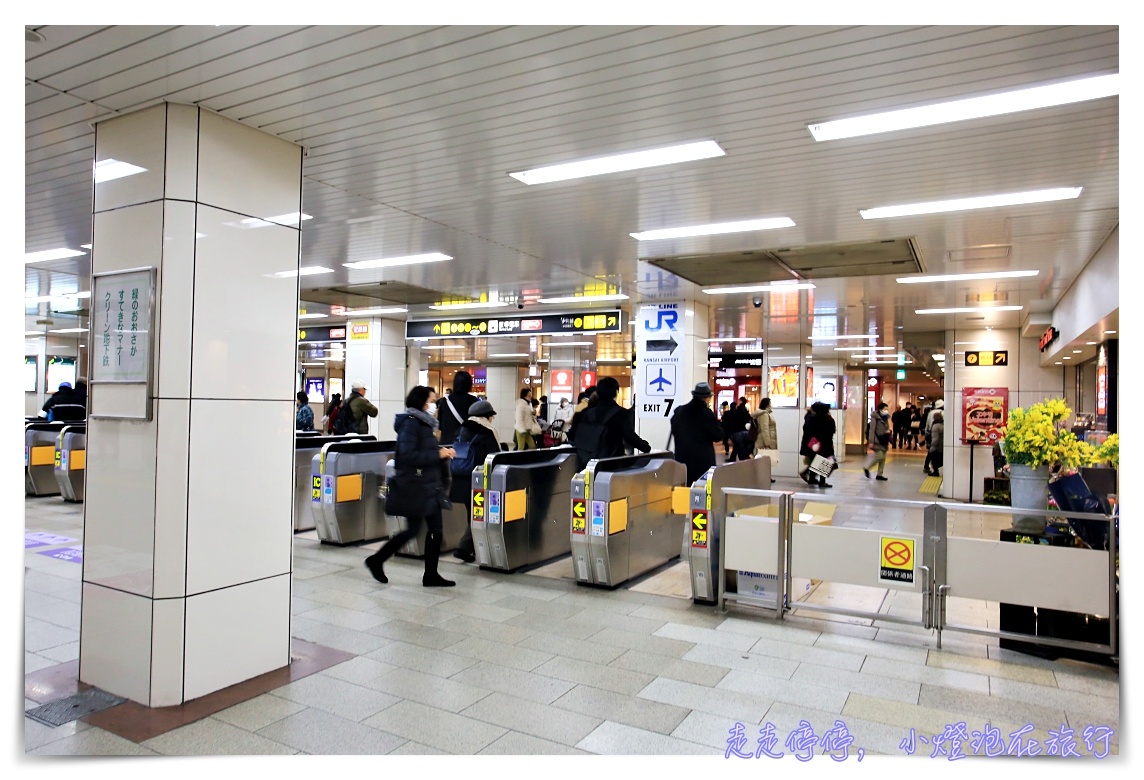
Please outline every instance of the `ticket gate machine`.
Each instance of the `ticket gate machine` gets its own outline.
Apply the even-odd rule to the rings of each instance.
[[[569,492],[572,479],[576,472],[577,458],[573,447],[565,445],[554,448],[490,453],[483,465],[472,471],[472,530],[477,561],[481,568],[510,571],[543,562],[570,552]]]
[[[297,431],[295,445],[294,525],[295,533],[315,529],[316,523],[312,509],[314,488],[320,489],[320,480],[316,485],[312,478],[313,459],[326,443],[355,440],[372,441],[376,438],[371,435],[352,434],[343,436],[327,436],[312,432]]]
[[[456,548],[465,532],[468,521],[467,509],[463,504],[454,503],[451,509],[442,509],[442,523],[443,529],[442,552],[450,551]],[[423,558],[425,551],[425,542],[428,532],[427,524],[422,522],[417,536],[409,541],[397,551],[398,555]],[[391,538],[408,527],[408,520],[404,517],[386,514],[387,533]],[[395,474],[395,462],[391,460],[387,463],[385,474],[387,483]]]
[[[40,496],[59,495],[59,485],[55,476],[55,461],[56,445],[59,434],[69,423],[63,422],[35,422],[25,425],[25,479],[26,495]]]
[[[84,499],[84,485],[86,458],[86,427],[84,423],[68,423],[58,434],[55,452],[54,473],[61,495],[65,501],[81,503]]]
[[[383,483],[386,463],[394,456],[395,441],[360,441],[338,437],[339,441],[327,442],[311,460],[311,508],[319,540],[325,544],[347,545],[386,537]]]
[[[612,588],[665,564],[679,556],[679,535],[685,519],[672,511],[672,488],[686,486],[686,467],[673,459],[673,453],[654,451],[648,454],[591,460],[583,471],[573,477],[571,485],[571,522],[570,535],[576,583],[605,586]]]
[[[683,537],[681,558],[688,562],[693,602],[713,605],[717,603],[720,543],[720,529],[724,518],[722,488],[770,489],[770,459],[764,456],[713,467],[691,485],[690,493],[688,523]],[[777,499],[771,499],[745,496],[727,496],[727,515],[751,506],[755,512],[778,516]],[[737,582],[729,582],[728,589],[735,591]],[[728,577],[735,577],[734,572],[729,572]]]

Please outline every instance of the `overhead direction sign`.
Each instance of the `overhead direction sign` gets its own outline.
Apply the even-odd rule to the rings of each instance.
[[[970,367],[980,367],[1003,366],[1009,365],[1008,356],[1008,351],[994,351],[980,350],[978,351],[967,351],[965,354],[965,366]]]
[[[681,305],[677,303],[642,305],[636,314],[636,380],[633,388],[637,397],[637,413],[640,418],[668,418],[674,406],[682,402],[684,378],[683,367],[683,321]]]
[[[475,337],[588,333],[615,333],[621,330],[621,312],[617,309],[598,311],[556,314],[543,313],[526,316],[517,315],[472,317],[450,319],[412,320],[406,322],[406,338],[463,337]]]

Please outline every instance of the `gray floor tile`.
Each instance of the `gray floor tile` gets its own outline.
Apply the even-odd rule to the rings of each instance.
[[[747,635],[760,638],[765,637],[793,644],[813,645],[820,636],[820,632],[798,627],[787,623],[761,618],[750,620],[744,618],[728,617],[717,626],[717,630]]]
[[[762,655],[757,655],[727,648],[708,645],[697,645],[682,657],[686,661],[708,665],[722,669],[734,669],[788,680],[799,665],[797,661]]]
[[[294,748],[221,721],[208,717],[145,741],[141,745],[160,754],[171,756],[202,755],[290,755],[296,752]]]
[[[23,720],[24,740],[24,751],[31,751],[50,742],[69,737],[92,727],[81,721],[75,721],[54,727],[42,724],[25,716]],[[31,709],[40,706],[33,701],[29,707],[26,703],[25,709]]]
[[[399,747],[391,751],[388,755],[450,755],[445,751],[441,750],[410,740]]]
[[[583,610],[589,610],[597,612],[608,612],[618,614],[628,614],[645,605],[645,600],[631,598],[634,594],[627,591],[618,591],[606,592],[594,590],[587,588],[581,588],[574,592],[564,594],[550,603],[554,605],[573,605],[578,606]]]
[[[579,639],[586,639],[600,630],[599,626],[594,626],[590,624],[529,613],[522,613],[521,615],[511,618],[502,625],[510,625],[527,630],[531,633],[547,633]]]
[[[636,611],[627,615],[600,610],[598,611],[585,610],[580,613],[567,619],[569,623],[580,624],[593,627],[598,630],[602,628],[613,628],[634,633],[650,635],[665,624],[667,620],[658,618],[640,617]]]
[[[665,623],[695,626],[703,628],[714,629],[726,619],[724,616],[705,607],[696,605],[690,602],[682,602],[690,606],[685,609],[673,609],[659,604],[643,606],[633,612],[632,616]],[[664,597],[657,597],[665,601]]]
[[[791,614],[784,619],[783,624],[800,629],[818,632],[825,635],[848,636],[856,638],[873,640],[876,636],[878,630],[870,625],[871,621],[860,618],[855,618],[839,615],[826,615],[822,613],[817,613],[822,617],[814,617],[800,611],[799,613]]]
[[[989,680],[986,675],[943,668],[871,656],[867,656],[860,673],[896,679],[960,689],[987,694],[989,693]]]
[[[479,603],[458,599],[451,599],[440,604],[437,608],[444,611],[490,623],[501,623],[511,618],[526,614],[520,610],[507,608],[496,603],[491,604]]]
[[[821,648],[815,645],[809,646],[789,643],[769,638],[759,638],[749,649],[750,654],[770,656],[783,659],[794,660],[855,671],[860,669],[864,661],[864,656],[858,653]]]
[[[475,659],[400,641],[394,641],[366,655],[367,658],[395,666],[447,678],[478,663]]]
[[[398,698],[417,702],[439,709],[458,712],[490,695],[490,691],[456,681],[407,669],[397,669],[365,684],[368,687]]]
[[[924,648],[899,646],[886,642],[878,642],[870,639],[839,634],[822,633],[813,645],[820,649],[833,650],[915,664],[926,664],[930,652]]]
[[[590,755],[583,751],[553,742],[517,732],[508,732],[480,751],[477,755]]]
[[[472,636],[508,644],[514,644],[530,636],[534,633],[531,629],[502,622],[496,622],[465,615],[457,615],[439,627],[444,630],[463,635]],[[516,613],[522,617],[525,613]]]
[[[447,630],[434,626],[429,626],[398,620],[393,620],[369,630],[369,633],[387,639],[421,646],[426,648],[441,649],[467,638],[465,633]]]
[[[589,685],[629,695],[635,695],[654,679],[656,675],[603,665],[577,659],[558,656],[536,668],[535,673],[569,681],[573,683]]]
[[[637,651],[628,651],[609,663],[610,666],[678,680],[713,687],[725,676],[730,669],[686,660],[677,660],[641,653]]]
[[[588,641],[611,645],[650,654],[681,658],[690,650],[697,645],[693,642],[640,634],[610,628],[606,628],[588,637]]]
[[[1038,728],[1050,728],[1065,721],[1063,707],[1055,707],[1047,703],[1036,704],[993,695],[986,695],[922,684],[918,705],[961,715],[966,721],[971,717],[994,719],[1016,725],[1031,721]]]
[[[766,699],[723,687],[710,688],[689,683],[663,678],[658,678],[638,694],[639,697],[692,710],[699,710],[712,714],[733,717],[744,722],[757,723],[773,703],[773,699]],[[720,686],[726,684],[726,677]]]
[[[374,634],[318,622],[296,625],[302,620],[296,618],[291,632],[294,637],[359,655],[371,652],[389,643],[387,638]]]
[[[1061,689],[1111,698],[1119,700],[1121,696],[1121,688],[1119,676],[1114,674],[1104,677],[1077,674],[1058,669],[1054,671],[1057,687]],[[45,650],[43,654],[49,654]]]
[[[372,715],[395,704],[399,699],[368,688],[321,675],[312,675],[271,691],[272,695],[337,715],[342,718],[359,722]]]
[[[474,666],[454,675],[452,679],[478,687],[487,689],[545,704],[551,703],[574,687],[574,683],[531,672],[521,671],[485,662],[479,662]]]
[[[473,755],[506,733],[503,728],[415,702],[403,701],[386,711],[381,712],[366,721],[367,725],[405,737],[454,754]]]
[[[640,698],[636,698],[590,686],[579,685],[553,702],[553,706],[592,717],[601,718],[668,735],[690,711],[685,708]]]
[[[24,674],[26,674],[56,665],[60,662],[37,653],[24,652]]]
[[[512,645],[471,636],[460,643],[449,646],[445,652],[529,672],[554,657],[552,653],[545,652],[521,646],[536,637],[547,636],[539,634],[524,640],[521,644]]]
[[[574,745],[603,722],[602,718],[585,716],[563,709],[499,693],[494,693],[464,710],[461,714],[479,721],[495,724],[515,732],[521,732],[546,740],[570,746]]]
[[[68,629],[30,617],[25,617],[24,651],[36,652],[66,644],[78,642],[79,634],[77,630]]]
[[[493,603],[498,606],[529,614],[535,614],[556,619],[566,619],[584,612],[584,606],[573,603],[565,603],[561,600],[563,597],[552,600],[546,600],[515,594],[506,594],[502,593],[501,597]]]
[[[522,596],[543,601],[555,601],[568,593],[577,586],[571,583],[566,585],[557,581],[536,577],[524,579],[520,578],[507,579],[503,578],[490,587],[491,591],[511,595]]]
[[[378,614],[329,605],[325,605],[297,615],[300,617],[307,618],[340,627],[360,631],[364,631],[387,622],[388,618]]]
[[[692,642],[696,644],[704,644],[718,646],[746,652],[759,640],[752,636],[718,631],[713,628],[708,628],[669,622],[657,630],[653,635],[665,638]]]
[[[1120,710],[1119,696],[1113,697],[1075,690],[1065,690],[1055,687],[1041,686],[1010,679],[997,678],[989,680],[991,697],[1013,699],[1027,703],[1073,711],[1086,711],[1093,712],[1119,720]]]
[[[693,711],[672,731],[671,736],[715,748],[725,753],[732,729],[738,721],[733,718],[697,711]],[[746,749],[754,751],[759,726],[755,724],[742,724],[744,728],[743,732],[747,739]]]
[[[314,755],[382,755],[392,751],[406,742],[407,738],[376,728],[339,717],[330,713],[310,708],[288,717],[258,730],[257,734]]]
[[[48,742],[26,752],[36,755],[108,756],[130,756],[159,755],[153,751],[116,735],[98,728],[91,728],[69,736]]]
[[[268,694],[265,694],[225,709],[211,716],[223,722],[253,732],[306,709],[305,705]]]
[[[800,726],[800,721],[805,720],[811,723],[814,732],[820,739],[840,721],[853,738],[846,763],[856,763],[858,748],[863,749],[866,754],[903,755],[899,747],[908,730],[894,726],[811,709],[784,702],[777,702],[768,712],[764,720],[774,724],[776,733],[781,735],[778,750],[785,753],[789,750],[783,746],[788,735]],[[823,754],[823,747],[818,747],[815,752],[817,757]],[[918,744],[919,754],[926,746]],[[843,755],[843,751],[835,751],[835,755]],[[758,738],[757,733],[751,743]]]
[[[516,646],[540,651],[553,656],[562,656],[602,664],[608,664],[626,652],[624,648],[586,640],[582,640],[542,633],[537,633],[519,642]]]
[[[783,679],[736,670],[731,670],[716,687],[718,690],[735,691],[750,695],[767,702],[768,706],[775,701],[785,701],[831,712],[840,712],[847,699],[847,691],[799,680],[797,671],[791,680]]]
[[[723,752],[699,744],[609,721],[606,721],[576,745],[579,749],[602,755],[714,755]]]
[[[927,665],[938,668],[950,669],[984,675],[1015,679],[1036,684],[1053,686],[1057,683],[1052,668],[1042,668],[992,659],[975,657],[929,649],[927,653]]]
[[[850,692],[857,692],[907,703],[918,703],[920,683],[897,677],[889,677],[871,673],[859,672],[807,663],[802,663],[796,671],[789,682],[799,685],[815,685]],[[841,711],[832,707],[821,707],[827,711]],[[915,667],[924,671],[925,667]]]
[[[377,678],[398,668],[396,665],[390,664],[364,656],[359,656],[323,670],[321,674],[358,685],[364,685]]]

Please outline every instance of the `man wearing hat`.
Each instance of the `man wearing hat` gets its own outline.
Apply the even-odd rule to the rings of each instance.
[[[56,392],[52,393],[45,402],[38,416],[52,420],[52,408],[57,405],[82,405],[83,402],[72,387],[72,383],[64,381],[60,383]],[[78,419],[83,419],[82,413],[78,415]],[[67,419],[73,419],[70,415]]]
[[[359,380],[352,383],[350,399],[347,403],[353,418],[356,433],[363,434],[368,434],[368,418],[378,416],[378,408],[365,397],[366,387],[364,383]]]
[[[499,452],[500,448],[492,422],[497,412],[488,400],[478,400],[468,407],[468,416],[460,426],[454,442],[458,455],[453,464],[461,460],[461,454],[466,446],[472,451],[466,461],[474,464],[474,468],[482,467],[488,455]],[[450,501],[466,506],[466,515],[471,518],[472,480],[454,471],[450,493]],[[470,523],[466,525],[466,530],[453,554],[456,558],[471,563],[476,559]]]
[[[687,482],[689,486],[716,464],[714,442],[722,441],[724,434],[723,428],[708,404],[714,393],[707,382],[699,382],[692,392],[692,400],[676,409],[671,418],[671,434],[675,447],[675,460],[685,465],[687,469]]]

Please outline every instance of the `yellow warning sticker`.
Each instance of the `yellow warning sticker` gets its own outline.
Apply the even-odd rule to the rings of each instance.
[[[915,555],[915,540],[909,538],[881,537],[880,573],[879,580],[911,584],[914,582]]]
[[[704,530],[692,530],[692,547],[705,548],[707,547],[707,532]]]

